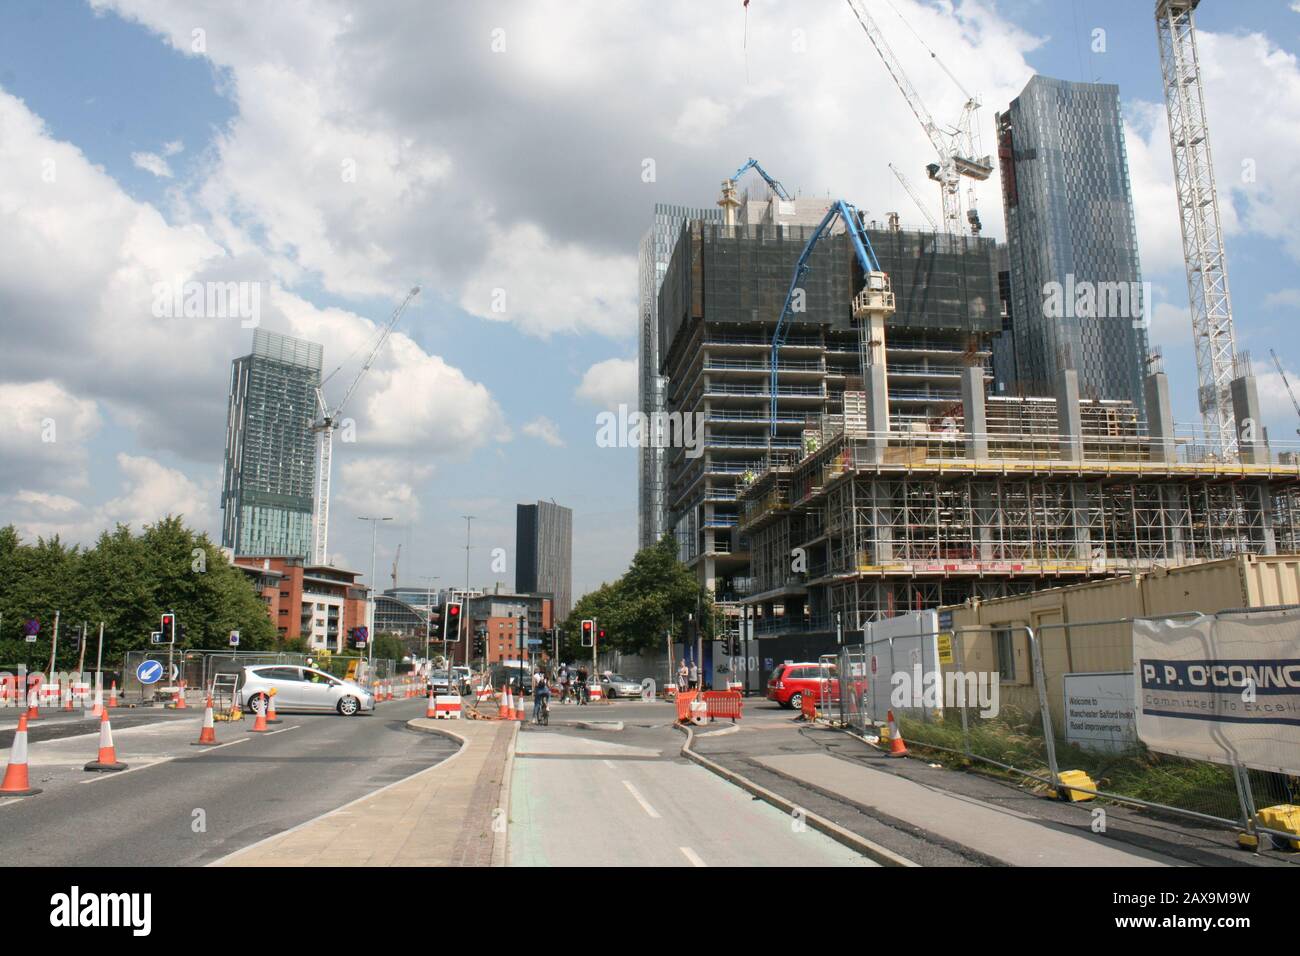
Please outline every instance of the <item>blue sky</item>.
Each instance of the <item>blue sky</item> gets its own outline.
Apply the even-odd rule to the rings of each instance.
[[[15,410],[0,469],[0,522],[84,542],[104,526],[178,509],[216,534],[228,360],[246,351],[252,334],[230,322],[190,326],[152,324],[128,290],[179,274],[248,278],[280,289],[265,325],[325,342],[327,367],[343,359],[414,281],[427,290],[402,320],[403,336],[354,400],[361,440],[338,453],[331,551],[352,567],[369,567],[369,535],[353,515],[381,511],[398,517],[380,538],[380,569],[402,543],[402,584],[463,582],[465,514],[476,514],[472,583],[514,582],[488,567],[492,547],[514,552],[514,503],[552,498],[575,509],[575,592],[619,575],[635,547],[635,451],[596,448],[594,415],[612,402],[635,402],[635,253],[655,201],[712,205],[720,179],[752,154],[789,187],[846,196],[873,211],[915,212],[885,166],[928,162],[926,141],[849,13],[839,3],[750,3],[747,28],[740,2],[464,4],[322,2],[309,8],[147,0],[12,0],[0,10],[0,135],[0,207],[11,225],[0,245],[0,316],[11,356],[0,383]],[[993,116],[1033,73],[1118,83],[1124,107],[1144,270],[1162,304],[1152,336],[1164,348],[1179,421],[1194,421],[1194,374],[1151,3],[1116,0],[1022,0],[946,5],[894,0],[893,4],[985,102],[981,133],[991,149]],[[1240,347],[1264,365],[1271,345],[1293,371],[1300,358],[1289,324],[1300,305],[1300,240],[1288,221],[1300,203],[1299,15],[1285,0],[1205,0],[1198,14]],[[884,0],[871,7],[936,116],[956,112],[956,93]],[[1267,424],[1276,440],[1300,425],[1269,368],[1260,368]],[[979,197],[988,234],[1003,236],[996,180]],[[45,417],[61,423],[54,445],[32,445]],[[484,306],[497,286],[511,297],[505,316]],[[337,167],[355,159],[362,175],[340,187]],[[1238,172],[1244,159],[1257,163],[1257,181],[1244,184]],[[35,173],[51,158],[59,180],[45,184]],[[1095,28],[1105,30],[1106,52],[1091,52]],[[655,182],[639,176],[646,157],[655,160]]]

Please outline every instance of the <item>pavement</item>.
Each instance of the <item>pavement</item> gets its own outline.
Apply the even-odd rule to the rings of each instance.
[[[605,707],[581,708],[582,718],[560,706],[553,707],[550,727],[523,726],[517,742],[511,793],[508,857],[510,866],[874,866],[872,861],[807,826],[805,822],[764,803],[680,756],[683,737],[673,726],[676,709],[664,703],[617,702]]]
[[[348,866],[486,866],[505,861],[504,807],[508,784],[506,770],[517,725],[509,722],[468,720],[432,720],[420,717],[407,722],[413,730],[454,739],[460,748],[447,760],[287,831],[240,850],[213,863],[218,866],[338,866],[344,860]]]

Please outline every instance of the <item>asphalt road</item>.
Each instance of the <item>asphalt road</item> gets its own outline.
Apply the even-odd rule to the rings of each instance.
[[[424,713],[424,699],[384,703],[375,715],[351,718],[328,715],[283,715],[270,734],[249,734],[250,722],[216,725],[220,747],[196,748],[201,712],[113,729],[119,759],[132,769],[112,774],[85,772],[82,765],[96,756],[97,732],[32,740],[30,747],[30,783],[46,791],[30,798],[0,800],[0,860],[6,865],[201,865],[315,817],[435,764],[455,752],[455,743],[440,736],[407,730],[405,721]],[[0,753],[0,767],[7,763],[8,752]]]
[[[524,726],[520,734],[513,768],[508,859],[511,865],[724,866],[862,866],[875,864],[678,755],[685,738],[671,726],[675,714],[672,704],[619,702],[607,706],[553,707],[551,727]],[[572,721],[611,722],[610,729],[580,728]]]

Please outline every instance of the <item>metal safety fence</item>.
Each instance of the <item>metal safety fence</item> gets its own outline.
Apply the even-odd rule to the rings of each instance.
[[[1132,627],[1136,620],[1186,621],[1201,615],[1179,614],[1153,619],[1126,618],[1070,623],[971,625],[899,635],[845,646],[832,658],[823,658],[818,712],[867,737],[886,725],[891,710],[909,747],[919,747],[940,762],[979,766],[991,773],[1019,778],[1041,795],[1111,801],[1152,814],[1168,814],[1203,825],[1274,837],[1275,844],[1295,847],[1296,834],[1263,825],[1257,815],[1262,807],[1300,803],[1300,780],[1278,771],[1248,768],[1229,744],[1209,761],[1149,749],[1136,735]],[[1214,617],[1277,612],[1278,607],[1222,611]],[[1231,650],[1206,647],[1208,659]],[[1062,771],[1084,771],[1083,778]]]

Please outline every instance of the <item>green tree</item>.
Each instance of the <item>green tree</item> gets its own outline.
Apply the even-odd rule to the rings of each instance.
[[[607,644],[624,653],[637,653],[661,648],[669,631],[678,638],[689,615],[700,623],[703,636],[709,640],[715,633],[713,594],[697,582],[693,573],[677,559],[677,544],[671,533],[667,533],[655,544],[636,553],[627,571],[615,582],[605,584],[579,599],[563,625],[564,637],[562,655],[570,659],[590,657],[590,648],[581,648],[580,623],[585,618],[596,618],[598,627],[607,631]]]

